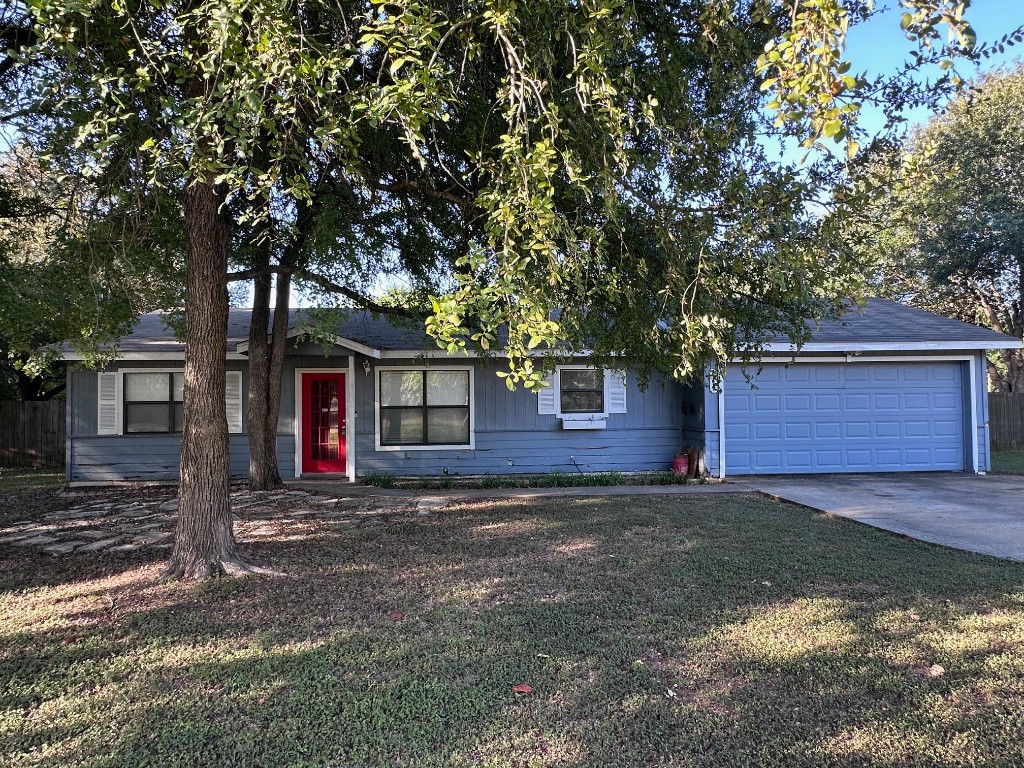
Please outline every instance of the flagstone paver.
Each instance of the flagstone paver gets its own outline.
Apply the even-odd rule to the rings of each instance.
[[[131,553],[152,549],[163,550],[171,546],[178,505],[172,489],[129,489],[113,487],[65,492],[68,507],[40,515],[37,520],[20,520],[0,526],[0,545],[35,547],[52,556],[66,556],[74,554]],[[363,492],[349,496],[339,495],[337,489],[330,495],[315,490],[293,489],[270,492],[251,492],[241,489],[231,493],[236,535],[240,542],[297,541],[332,530],[349,536],[360,529],[378,529],[399,518],[412,519],[439,511],[452,503],[450,499],[406,497],[372,497]]]

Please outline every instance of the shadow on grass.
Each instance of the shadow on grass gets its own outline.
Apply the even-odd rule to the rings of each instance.
[[[0,599],[6,622],[0,645],[0,677],[11,682],[0,696],[7,729],[2,753],[13,765],[498,765],[908,765],[1013,764],[1024,756],[1012,734],[1020,732],[1024,566],[903,541],[879,532],[751,498],[568,500],[477,505],[360,532],[325,531],[302,542],[252,546],[248,554],[288,565],[290,578],[219,581],[198,586],[154,584],[152,565],[135,568],[121,585],[84,574],[82,582]],[[138,601],[104,610],[105,596],[120,589]],[[20,608],[16,599],[54,603],[53,616]],[[529,683],[533,693],[512,693],[516,683]]]

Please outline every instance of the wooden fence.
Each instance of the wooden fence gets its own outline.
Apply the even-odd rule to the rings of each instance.
[[[63,467],[65,460],[65,401],[20,402],[0,402],[0,467]]]
[[[992,450],[1024,450],[1024,394],[1003,394],[989,393],[989,417],[991,446]]]

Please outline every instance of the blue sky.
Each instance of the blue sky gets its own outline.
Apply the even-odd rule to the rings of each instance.
[[[901,65],[914,44],[906,39],[899,26],[901,11],[896,0],[879,0],[878,7],[887,9],[866,23],[850,30],[847,47],[849,57],[856,72],[867,71],[869,75],[895,72]],[[979,43],[993,41],[1024,25],[1024,0],[974,0],[967,17],[977,34]],[[1005,52],[982,60],[979,67],[969,63],[961,63],[958,68],[963,76],[972,77],[978,72],[1011,62],[1016,58],[1024,58],[1024,43],[1007,48]],[[883,121],[879,113],[865,107],[862,118],[863,126],[873,130],[881,127]],[[909,124],[925,122],[931,114],[926,110],[919,109],[906,114]],[[930,76],[937,76],[937,71]]]

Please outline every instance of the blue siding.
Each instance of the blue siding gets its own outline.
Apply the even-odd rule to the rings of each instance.
[[[555,470],[578,471],[572,460],[584,471],[632,471],[668,469],[682,442],[682,388],[672,380],[653,379],[646,391],[641,392],[632,373],[627,380],[627,413],[609,415],[605,430],[563,430],[557,416],[538,414],[537,396],[520,387],[511,393],[497,374],[501,363],[487,360],[478,362],[474,371],[474,414],[475,448],[454,450],[375,450],[374,376],[356,375],[355,465],[358,476],[372,471],[406,475],[439,475],[447,466],[449,474],[484,474],[537,473]],[[393,361],[374,361],[377,366],[423,365],[423,360]],[[436,367],[468,365],[466,359],[435,362]]]
[[[133,435],[129,436],[97,436],[76,438],[73,448],[74,462],[69,475],[71,481],[154,480],[177,480],[179,471],[180,437],[168,435]],[[230,436],[230,470],[232,477],[241,478],[248,475],[249,450],[247,436],[234,434]],[[286,478],[294,475],[294,438],[290,436],[278,436],[278,458],[281,475]]]
[[[172,480],[178,477],[180,437],[175,435],[97,435],[97,373],[79,366],[69,366],[68,375],[69,422],[66,477],[71,482],[127,480]],[[291,431],[291,384],[287,372],[283,380],[282,419],[279,423],[278,450],[279,467],[282,477],[294,476],[295,441]],[[247,476],[249,458],[248,441],[245,434],[232,434],[230,438],[230,470],[233,477]],[[105,370],[132,369],[173,369],[182,367],[182,361],[119,361]],[[248,391],[248,376],[244,361],[227,361],[228,370],[243,370],[243,430],[246,425],[245,401]],[[281,434],[281,425],[287,426],[288,432]]]

